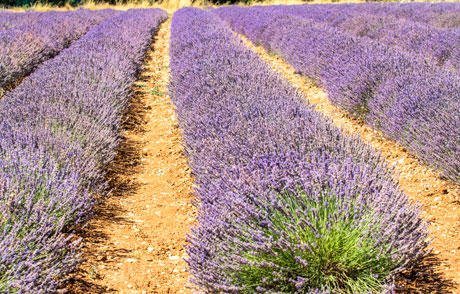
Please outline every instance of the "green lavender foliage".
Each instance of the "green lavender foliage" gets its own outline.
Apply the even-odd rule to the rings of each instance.
[[[358,202],[348,203],[328,192],[323,193],[321,199],[312,199],[302,191],[298,193],[276,193],[277,200],[285,205],[281,207],[274,207],[269,203],[259,207],[262,214],[269,215],[271,225],[264,228],[265,237],[272,239],[275,243],[284,237],[286,242],[290,243],[292,248],[298,247],[295,251],[287,251],[282,248],[274,248],[271,254],[265,251],[239,252],[248,260],[248,264],[243,264],[238,271],[229,272],[236,284],[252,285],[246,288],[244,293],[254,293],[260,285],[276,288],[284,293],[306,293],[313,288],[345,294],[358,293],[380,293],[384,288],[382,277],[387,277],[398,265],[397,260],[393,260],[390,253],[380,254],[380,252],[388,252],[389,244],[378,244],[373,236],[378,233],[379,225],[373,222],[374,216],[370,210],[365,210]],[[242,233],[240,242],[254,242],[251,237],[251,226],[244,225],[240,228]],[[285,277],[281,277],[276,273],[279,268],[288,268],[293,272]],[[298,283],[293,283],[291,278],[297,277]],[[299,280],[298,276],[305,278],[303,282]]]

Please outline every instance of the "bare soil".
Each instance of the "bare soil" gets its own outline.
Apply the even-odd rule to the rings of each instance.
[[[72,277],[72,283],[67,287],[68,293],[186,293],[192,293],[187,287],[189,275],[186,270],[184,246],[186,242],[185,236],[194,220],[194,209],[191,204],[193,182],[181,144],[181,134],[177,124],[172,103],[166,92],[168,79],[169,57],[170,19],[161,25],[161,27],[146,57],[145,68],[135,85],[135,95],[125,122],[126,133],[116,159],[110,170],[110,182],[113,187],[113,193],[98,206],[86,229],[82,232],[84,248],[83,256],[87,259]]]
[[[30,75],[30,74],[25,77],[20,78],[14,82],[10,84],[3,87],[0,87],[0,99],[2,99],[7,93],[8,92],[13,90],[22,83],[22,81]]]
[[[384,137],[382,133],[367,126],[362,122],[351,117],[330,102],[326,93],[307,79],[296,73],[295,69],[280,57],[266,52],[263,47],[254,45],[244,37],[240,36],[245,44],[250,48],[255,51],[279,73],[300,91],[305,96],[306,100],[316,110],[332,120],[335,125],[341,128],[345,133],[358,134],[366,142],[382,152],[383,157],[387,160],[388,164],[395,167],[400,186],[409,196],[412,201],[417,201],[423,204],[423,217],[430,221],[430,233],[434,239],[432,243],[432,254],[426,258],[422,264],[411,272],[406,274],[406,279],[402,283],[407,285],[409,293],[460,293],[460,188],[442,179],[438,172],[426,166],[413,156],[403,147]]]

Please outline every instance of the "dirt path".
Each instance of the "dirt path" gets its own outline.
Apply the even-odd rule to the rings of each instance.
[[[135,84],[137,94],[133,101],[125,124],[127,131],[122,145],[111,172],[111,180],[114,190],[113,194],[99,206],[84,233],[84,257],[88,259],[81,267],[68,288],[71,293],[192,293],[186,287],[189,274],[185,271],[184,252],[185,236],[190,225],[194,220],[191,204],[192,180],[185,158],[182,153],[180,132],[178,128],[171,100],[165,93],[168,79],[170,24],[169,20],[162,24],[149,52],[146,59],[144,72]]]
[[[280,73],[303,93],[309,103],[314,106],[317,111],[332,119],[335,125],[340,127],[346,132],[355,134],[359,133],[363,140],[382,151],[383,155],[399,174],[399,183],[412,200],[421,202],[424,207],[423,215],[431,221],[430,229],[431,235],[435,238],[432,244],[433,253],[418,270],[417,277],[408,275],[407,279],[412,280],[409,286],[411,289],[410,293],[460,293],[460,189],[441,179],[438,173],[420,163],[415,157],[410,154],[402,147],[389,140],[385,139],[381,133],[366,126],[361,122],[350,117],[343,111],[331,104],[325,92],[321,89],[313,85],[306,79],[295,72],[294,68],[278,56],[269,55],[261,46],[256,47],[244,37],[240,36],[248,47],[255,51],[266,61],[271,65],[274,70]]]
[[[14,82],[9,85],[6,86],[2,88],[1,86],[0,88],[0,99],[1,99],[9,92],[13,90],[21,84],[23,80],[29,76],[30,74],[25,77],[20,78]]]

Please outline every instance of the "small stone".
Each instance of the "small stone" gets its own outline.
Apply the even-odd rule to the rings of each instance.
[[[171,256],[170,255],[169,260],[171,260],[175,261],[180,259],[180,257],[178,256]]]

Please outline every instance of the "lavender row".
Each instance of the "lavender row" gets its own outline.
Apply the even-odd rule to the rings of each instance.
[[[429,25],[406,20],[401,20],[393,16],[384,16],[362,15],[357,17],[351,17],[335,25],[339,29],[358,37],[363,37],[390,46],[399,48],[412,54],[417,57],[439,66],[444,66],[448,69],[458,70],[460,65],[460,49],[458,45],[460,42],[460,29],[439,29]]]
[[[53,57],[87,32],[91,28],[108,18],[115,16],[121,12],[109,9],[97,11],[81,10],[66,12],[52,12],[44,14],[35,22],[4,31],[0,31],[0,89],[6,87],[22,78],[34,70],[40,63]]]
[[[315,80],[326,89],[332,102],[343,109],[360,118],[370,125],[380,130],[388,137],[407,147],[412,153],[429,165],[442,172],[445,177],[460,184],[460,102],[459,91],[460,81],[455,73],[424,63],[406,52],[343,34],[342,32],[314,22],[282,14],[282,9],[275,13],[264,11],[256,7],[248,9],[236,7],[218,9],[215,11],[237,31],[247,35],[253,42],[258,43],[280,55],[300,73]]]
[[[303,5],[299,6],[290,6],[266,8],[274,12],[281,11],[287,14],[309,19],[326,24],[358,37],[364,37],[389,46],[395,46],[408,52],[420,58],[441,66],[445,65],[448,68],[458,70],[459,66],[460,52],[458,45],[460,41],[460,29],[440,29],[434,26],[424,23],[416,22],[410,19],[402,17],[390,9],[381,11],[370,5],[340,5],[340,11],[336,8],[331,8],[330,5],[320,5],[316,6],[308,5]],[[390,3],[385,5],[393,7]]]
[[[383,16],[393,16],[398,19],[406,21],[411,21],[440,28],[460,28],[460,5],[457,3],[354,3],[352,4],[328,5],[329,4],[307,5],[290,5],[289,11],[302,17],[307,16],[312,19],[323,22],[340,21],[345,20],[351,17],[362,15]]]
[[[189,237],[188,263],[193,283],[204,293],[359,293],[390,291],[393,286],[393,278],[401,271],[409,268],[425,254],[427,232],[427,224],[419,219],[420,212],[418,206],[409,204],[380,155],[356,137],[349,137],[304,102],[301,94],[244,45],[220,19],[211,13],[193,8],[184,8],[175,13],[172,20],[171,47],[171,78],[169,87],[185,142],[185,150],[197,184],[198,220]]]
[[[363,10],[368,10],[372,13],[385,15],[390,14],[398,18],[402,18],[418,22],[432,25],[441,28],[460,28],[460,5],[457,3],[440,2],[442,3],[409,3],[403,4],[387,3],[386,5],[378,4],[374,4]],[[357,10],[362,9],[364,5],[355,7]]]
[[[66,12],[52,11],[46,12],[42,12],[28,11],[23,13],[19,13],[6,11],[0,11],[0,31],[1,31],[32,23],[42,20],[44,18],[48,18],[51,16],[57,16]]]
[[[46,62],[17,88],[6,94],[0,103],[0,293],[56,293],[59,279],[79,264],[78,241],[70,234],[73,225],[84,223],[98,196],[104,194],[107,187],[103,170],[112,160],[119,142],[121,120],[131,95],[131,86],[141,68],[144,55],[161,22],[167,18],[167,12],[157,9],[140,9],[125,12],[101,23],[55,58]]]
[[[31,23],[35,21],[40,17],[42,13],[33,12],[19,13],[12,12],[6,11],[0,11],[0,31],[1,31],[13,28],[17,26],[18,26]]]

